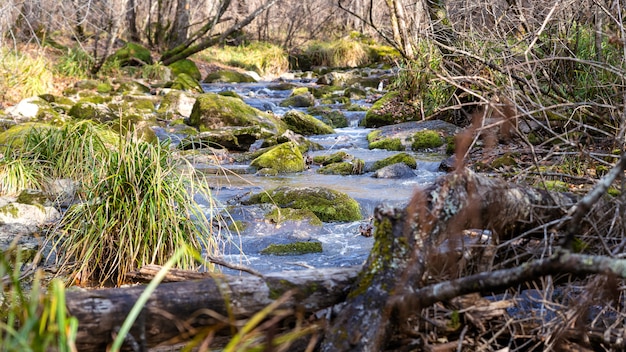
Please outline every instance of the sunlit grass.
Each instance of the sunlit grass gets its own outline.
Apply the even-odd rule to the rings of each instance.
[[[0,48],[0,101],[11,103],[15,103],[25,98],[49,92],[53,90],[53,74],[49,68],[51,65],[44,54],[36,56],[32,56],[28,54],[5,50]]]
[[[289,68],[288,54],[285,50],[278,46],[272,44],[259,42],[254,42],[248,45],[235,46],[213,47],[205,50],[198,55],[207,62],[217,62],[223,64],[242,68],[254,71],[262,75],[278,75],[286,72]]]
[[[22,253],[14,244],[0,255],[0,282],[1,286],[0,295],[0,350],[5,351],[48,351],[52,350],[61,352],[75,350],[74,342],[76,337],[78,322],[76,318],[68,317],[65,306],[65,288],[60,280],[53,280],[47,287],[47,291],[42,288],[43,275],[41,271],[36,272],[33,279],[26,285],[21,271]]]

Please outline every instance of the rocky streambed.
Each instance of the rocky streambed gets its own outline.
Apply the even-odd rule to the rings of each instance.
[[[197,201],[205,206],[210,216],[220,218],[219,234],[224,236],[224,260],[245,265],[262,272],[298,269],[358,265],[366,259],[373,242],[370,218],[376,205],[386,203],[401,206],[408,202],[416,188],[433,181],[440,174],[439,167],[458,127],[442,121],[417,121],[413,108],[394,109],[393,93],[386,93],[384,83],[395,73],[391,70],[362,69],[320,74],[289,74],[276,80],[260,81],[253,78],[237,83],[218,80],[184,85],[190,77],[180,74],[173,83],[154,83],[126,80],[109,83],[82,81],[58,96],[48,94],[27,99],[0,114],[5,130],[0,136],[0,144],[21,126],[56,125],[75,120],[92,120],[111,125],[113,129],[128,128],[145,141],[169,140],[173,149],[205,175],[212,188],[211,200],[197,196]],[[70,187],[61,187],[50,193],[51,186],[43,194],[48,200],[30,201],[23,197],[3,197],[0,206],[0,243],[4,248],[17,237],[22,244],[35,248],[41,244],[36,227],[55,222],[69,203],[48,201],[71,198],[76,185],[69,182]]]

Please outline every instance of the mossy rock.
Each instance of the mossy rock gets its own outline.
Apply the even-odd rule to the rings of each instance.
[[[515,156],[510,153],[505,153],[505,154],[493,160],[491,164],[491,167],[495,169],[499,169],[503,167],[512,167],[517,166],[517,162],[514,157]]]
[[[269,255],[301,255],[311,253],[322,253],[322,243],[317,241],[302,241],[300,242],[296,242],[285,244],[271,244],[259,252],[262,254]]]
[[[101,94],[107,94],[112,92],[113,90],[113,88],[111,84],[105,82],[101,82],[97,84],[96,91]]]
[[[439,133],[435,131],[426,129],[421,131],[416,132],[412,137],[412,142],[411,146],[413,150],[427,149],[432,148],[437,148],[443,145],[444,142]]]
[[[367,95],[366,91],[364,89],[357,87],[350,87],[344,90],[344,97],[346,97],[350,99],[364,99]]]
[[[305,87],[297,87],[292,90],[292,96],[301,95],[310,93],[309,88]]]
[[[83,120],[91,120],[101,122],[105,122],[117,119],[117,115],[112,111],[106,105],[93,103],[88,101],[80,100],[69,109],[68,115],[76,119]]]
[[[327,165],[335,163],[344,162],[345,160],[349,160],[353,158],[353,156],[344,151],[340,151],[329,155],[320,155],[313,157],[313,162],[319,164],[323,165]]]
[[[101,82],[97,80],[91,79],[84,79],[86,80],[82,80],[75,82],[73,86],[78,90],[96,90],[98,86]]]
[[[372,170],[377,170],[382,168],[386,166],[392,165],[398,163],[403,163],[415,170],[417,166],[416,160],[413,157],[406,153],[399,153],[381,160],[375,162],[372,166]]]
[[[402,143],[401,138],[382,138],[380,139],[369,143],[369,149],[383,149],[393,151],[403,151],[407,149]]]
[[[171,69],[172,73],[175,77],[182,73],[186,74],[198,81],[202,80],[201,74],[196,64],[191,60],[187,59],[183,59],[173,63],[167,66]]]
[[[266,168],[270,168],[282,173],[287,173],[300,172],[304,170],[304,161],[302,153],[296,144],[292,142],[288,142],[275,146],[255,159],[251,162],[251,166],[259,169]]]
[[[219,129],[230,126],[258,126],[274,134],[279,134],[284,132],[287,128],[284,123],[272,115],[261,111],[248,105],[240,99],[231,97],[227,97],[212,93],[206,93],[198,96],[192,110],[189,120],[189,125],[197,128],[201,131],[210,131]]]
[[[189,75],[185,73],[179,73],[176,77],[172,82],[168,82],[165,86],[172,89],[191,92],[202,93],[203,89],[200,83],[196,79]]]
[[[317,170],[317,173],[323,174],[344,175],[342,176],[353,175],[359,175],[364,173],[365,164],[363,160],[356,158],[352,159],[354,160],[329,164],[324,166]]]
[[[119,86],[116,91],[119,94],[129,94],[133,95],[146,94],[150,94],[150,88],[141,83],[134,81],[128,81],[124,82],[121,82]]]
[[[333,128],[341,128],[348,127],[348,121],[345,115],[339,110],[330,110],[332,111],[327,111],[319,114],[320,120],[329,126]]]
[[[270,221],[276,224],[281,224],[287,221],[301,222],[305,221],[314,226],[322,226],[323,224],[321,220],[309,209],[303,209],[281,208],[277,207],[267,214],[266,213],[265,219]]]
[[[315,98],[321,99],[323,98],[327,98],[332,96],[336,96],[343,93],[342,88],[338,86],[316,86],[318,87],[313,87],[312,86],[311,91]]]
[[[122,66],[142,66],[146,64],[153,64],[150,51],[142,45],[136,43],[128,42],[123,47],[119,49],[106,60],[116,61]]]
[[[41,191],[37,190],[22,190],[16,198],[16,202],[18,203],[37,206],[43,209],[44,206],[52,206],[53,204],[45,193]]]
[[[171,90],[162,97],[157,112],[161,118],[168,120],[177,119],[181,117],[188,117],[195,101],[195,97],[191,94],[176,90]],[[182,122],[184,120],[177,120],[178,122]]]
[[[312,116],[296,110],[291,110],[284,114],[282,119],[291,130],[295,132],[306,136],[313,135],[333,134],[335,131],[329,126]]]
[[[236,98],[243,100],[243,99],[239,94],[232,90],[226,90],[218,93],[219,95],[231,97]]]
[[[299,188],[287,187],[280,187],[251,196],[247,203],[251,204],[266,203],[271,203],[284,208],[307,209],[311,210],[320,220],[325,222],[336,221],[356,221],[362,218],[360,207],[357,201],[346,194],[332,189],[321,187],[303,187]]]
[[[220,70],[211,73],[207,75],[203,81],[205,83],[253,83],[257,81],[254,78],[247,74],[235,71],[229,70]]]
[[[293,95],[281,101],[279,105],[282,107],[310,107],[315,105],[315,99],[312,94],[307,92],[306,94]]]
[[[387,125],[391,125],[403,122],[415,120],[418,118],[418,111],[416,107],[409,103],[403,101],[401,94],[395,90],[387,93],[373,104],[371,108],[367,112],[362,122],[362,125],[369,128],[374,128]]]

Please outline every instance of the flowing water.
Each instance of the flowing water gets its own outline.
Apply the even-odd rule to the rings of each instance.
[[[372,172],[361,175],[343,176],[317,174],[314,167],[301,173],[280,175],[274,177],[258,176],[250,172],[247,165],[235,164],[220,165],[233,172],[224,174],[203,165],[196,166],[210,175],[211,184],[214,188],[214,196],[228,211],[233,220],[242,220],[248,225],[238,237],[225,247],[225,260],[235,263],[243,264],[261,272],[358,265],[365,261],[373,243],[373,238],[361,235],[360,227],[368,225],[376,205],[384,203],[402,207],[408,202],[416,188],[432,182],[440,174],[437,170],[443,156],[418,153],[412,153],[418,162],[416,176],[408,179],[382,179],[372,177]],[[239,201],[252,194],[278,186],[322,186],[346,193],[359,202],[363,215],[363,221],[347,223],[326,223],[321,227],[299,222],[288,222],[279,226],[265,221],[263,217],[267,208],[262,206],[242,206]],[[366,136],[372,130],[357,126],[366,112],[344,112],[351,126],[337,129],[335,134],[308,137],[313,141],[323,146],[324,150],[309,152],[310,156],[333,153],[343,151],[364,160],[367,164],[398,153],[384,150],[369,150]],[[264,111],[271,111],[279,116],[292,108],[279,107],[279,103],[290,94],[290,90],[270,90],[272,83],[218,84],[204,84],[205,92],[235,91],[250,105]],[[297,256],[283,256],[263,255],[258,252],[271,243],[286,243],[296,241],[315,240],[322,242],[323,252]],[[302,80],[295,80],[291,82],[303,87],[316,84]],[[363,101],[356,101],[360,105],[368,105]]]

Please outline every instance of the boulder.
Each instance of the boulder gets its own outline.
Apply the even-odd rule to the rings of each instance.
[[[257,81],[253,77],[246,73],[243,73],[231,70],[220,70],[211,73],[207,75],[203,81],[205,83],[253,83]]]
[[[409,103],[405,102],[399,92],[395,91],[392,91],[387,93],[373,104],[371,108],[367,112],[362,122],[365,127],[372,128],[388,125],[398,124],[399,123],[418,119],[420,115],[417,107]]]
[[[191,114],[192,109],[196,99],[192,94],[177,90],[171,90],[163,96],[157,112],[160,117],[166,120],[172,120],[181,117],[188,118]]]
[[[281,133],[285,131],[286,127],[284,123],[269,113],[263,112],[248,105],[240,99],[212,93],[206,93],[198,96],[193,106],[189,119],[189,125],[198,128],[201,132],[206,131],[212,131],[227,127],[241,127],[256,126],[271,133]]]
[[[326,222],[333,221],[355,221],[363,219],[358,202],[346,194],[338,191],[323,187],[279,187],[268,191],[259,193],[252,196],[245,203],[249,204],[268,203],[275,204],[280,207],[285,207],[299,209],[308,209],[318,216],[319,219]]]
[[[292,95],[283,100],[279,105],[282,107],[310,107],[315,105],[315,97],[311,93],[307,91],[306,93]]]
[[[251,166],[260,169],[273,169],[280,173],[300,172],[304,170],[304,159],[300,150],[296,144],[292,142],[286,142],[272,148],[268,151],[262,154],[251,162]]]
[[[413,169],[404,163],[396,163],[391,165],[386,166],[377,170],[372,176],[376,178],[393,179],[403,179],[415,177],[416,175]]]
[[[328,125],[312,116],[296,110],[291,110],[284,114],[282,119],[286,124],[288,128],[295,132],[305,136],[314,135],[332,134],[336,132]]]
[[[171,69],[172,73],[175,77],[182,73],[184,73],[195,79],[196,81],[200,81],[202,78],[201,74],[198,68],[195,63],[191,60],[187,59],[183,59],[173,63],[167,66]]]
[[[414,170],[417,166],[417,162],[413,157],[406,153],[399,153],[381,160],[376,161],[372,166],[372,170],[377,170],[393,164],[402,163]]]

